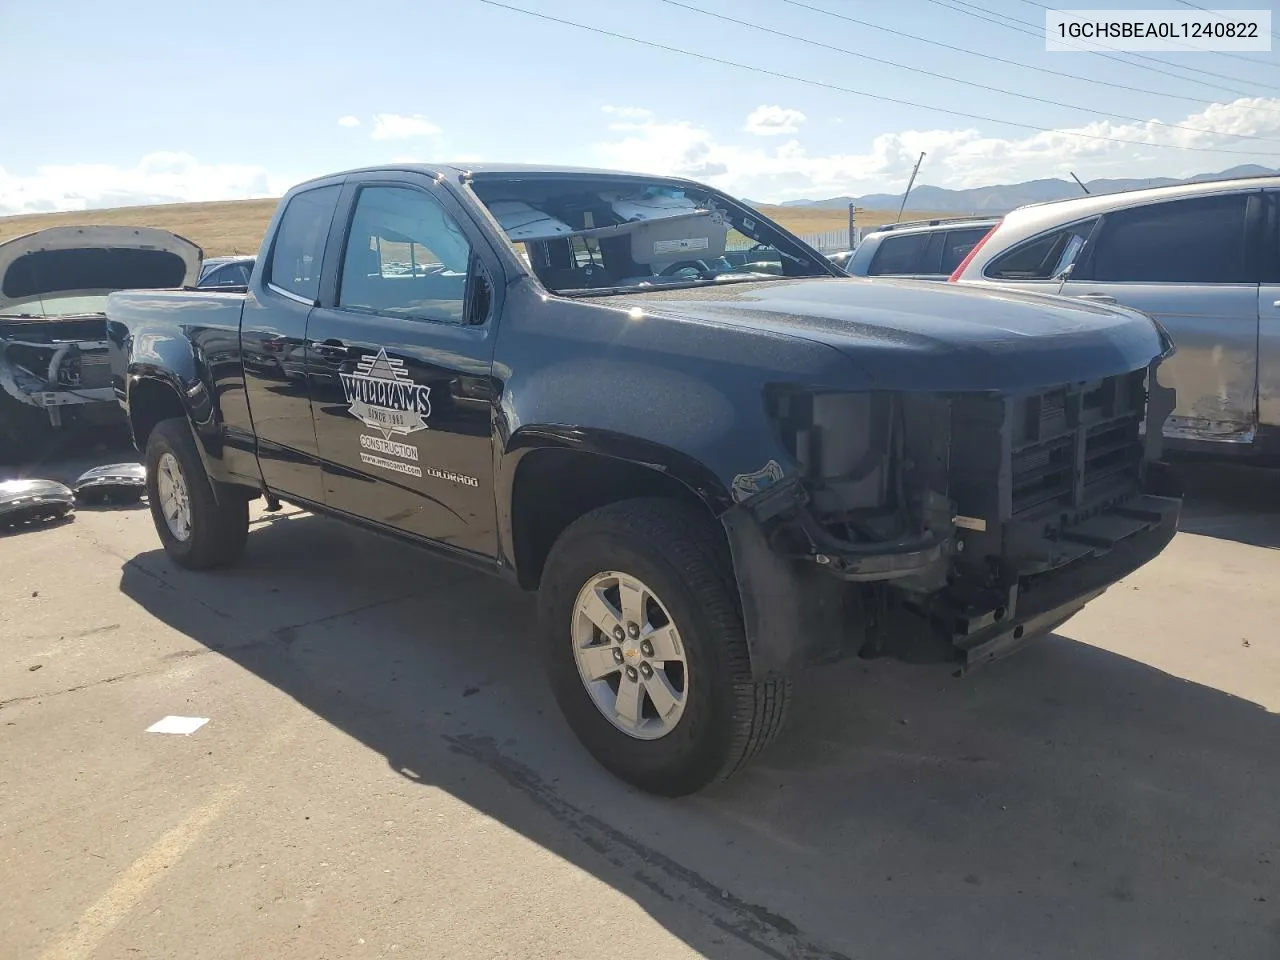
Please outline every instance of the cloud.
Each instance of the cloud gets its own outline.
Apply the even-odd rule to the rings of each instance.
[[[918,182],[957,189],[1049,177],[1068,179],[1073,170],[1083,178],[1178,176],[1217,171],[1246,161],[1275,167],[1277,154],[1264,142],[1164,128],[1150,123],[1116,124],[1101,122],[1074,129],[1094,135],[1263,154],[1254,158],[1222,152],[1198,153],[1077,138],[1065,130],[1010,137],[991,136],[976,129],[913,129],[881,133],[857,152],[828,152],[813,146],[818,134],[726,138],[697,123],[626,106],[607,108],[602,140],[586,148],[591,164],[705,180],[736,195],[763,202],[901,191],[921,150],[927,153]],[[318,159],[321,169],[280,171],[252,164],[210,164],[182,152],[152,152],[132,166],[87,163],[46,165],[20,175],[0,167],[0,215],[145,204],[277,197],[300,180],[331,171]],[[1165,119],[1189,126],[1280,140],[1280,98],[1242,98],[1230,103],[1214,104],[1193,115]],[[438,128],[421,117],[381,114],[376,119],[385,138],[436,135]],[[552,163],[581,163],[583,147],[567,143],[559,150],[527,159]],[[416,154],[416,144],[406,143],[385,151],[405,162]],[[370,145],[367,163],[385,162],[381,148]],[[476,162],[476,155],[455,156],[458,162]]]
[[[419,114],[408,116],[384,113],[374,115],[374,127],[370,137],[375,140],[406,139],[415,137],[432,136],[441,133],[441,129]]]
[[[774,105],[761,105],[749,114],[743,129],[747,132],[759,136],[771,136],[795,133],[806,119],[805,114],[797,110]]]
[[[279,178],[260,166],[243,164],[204,164],[187,153],[157,152],[145,155],[134,167],[120,167],[104,164],[42,165],[32,175],[20,176],[0,168],[0,215],[94,209],[143,204],[279,197],[295,180]]]
[[[1214,104],[1197,113],[1166,121],[1221,132],[1209,133],[1170,129],[1150,122],[1123,124],[1105,122],[1019,137],[995,137],[973,128],[906,130],[880,134],[861,152],[837,153],[814,151],[793,135],[773,144],[727,142],[702,125],[679,119],[636,118],[606,124],[610,137],[594,145],[592,152],[601,165],[704,179],[734,194],[758,200],[821,198],[903,189],[920,152],[926,152],[919,183],[959,189],[1048,177],[1068,178],[1073,169],[1084,178],[1177,176],[1216,171],[1247,162],[1276,166],[1264,143],[1222,135],[1233,133],[1280,139],[1280,98],[1242,98],[1230,103]],[[1201,153],[1076,137],[1072,133],[1208,149]],[[1263,155],[1251,157],[1216,151],[1256,152]]]
[[[341,117],[337,121],[338,125],[345,128],[354,128],[360,126],[361,122],[359,118],[353,115],[346,115]]]

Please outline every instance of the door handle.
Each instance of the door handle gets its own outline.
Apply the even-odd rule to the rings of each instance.
[[[1278,300],[1273,302],[1273,307],[1278,308],[1280,308],[1280,300]]]
[[[345,354],[348,349],[347,345],[338,339],[331,338],[321,341],[310,341],[311,348],[321,355]]]

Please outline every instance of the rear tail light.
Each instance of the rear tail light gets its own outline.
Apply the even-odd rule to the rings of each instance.
[[[957,282],[963,273],[984,245],[1003,222],[1001,217],[973,247],[948,278],[948,282]]]

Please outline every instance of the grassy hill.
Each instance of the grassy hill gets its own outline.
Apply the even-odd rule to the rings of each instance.
[[[271,199],[137,206],[97,210],[15,216],[0,218],[0,241],[49,227],[64,225],[122,225],[155,227],[169,230],[187,238],[201,246],[206,256],[257,252],[265,228],[278,202]],[[798,234],[804,235],[847,228],[847,211],[760,205],[759,211]],[[898,214],[891,210],[859,211],[857,221],[860,226],[874,226],[893,221]],[[918,219],[937,215],[929,212],[907,211],[902,219]]]

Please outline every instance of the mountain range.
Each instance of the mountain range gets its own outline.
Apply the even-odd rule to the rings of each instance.
[[[1052,178],[960,190],[924,185],[913,187],[907,205],[912,210],[944,213],[1003,214],[1021,205],[1062,199],[1083,195],[1075,181]],[[1090,193],[1100,194],[1192,182],[1278,174],[1278,170],[1247,163],[1216,173],[1199,174],[1184,178],[1097,179],[1084,183]],[[876,210],[897,209],[902,201],[902,194],[871,194],[859,197],[836,197],[823,200],[795,200],[783,202],[780,206],[822,209],[846,209],[850,201],[859,207]]]

